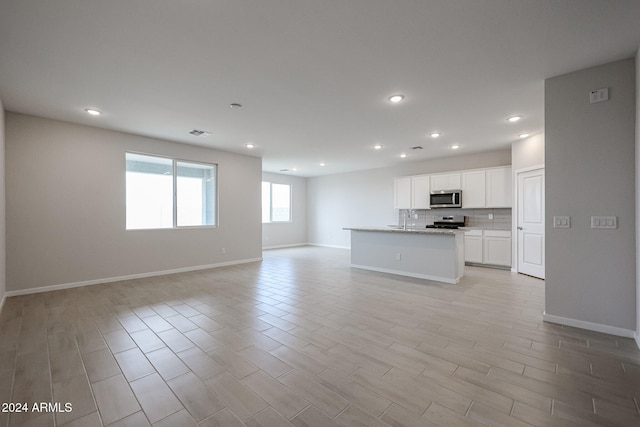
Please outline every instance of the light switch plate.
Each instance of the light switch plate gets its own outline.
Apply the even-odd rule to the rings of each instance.
[[[617,229],[617,216],[591,216],[591,229]]]
[[[554,216],[553,219],[553,228],[570,228],[570,216]]]

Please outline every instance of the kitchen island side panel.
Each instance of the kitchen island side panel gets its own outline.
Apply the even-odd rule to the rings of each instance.
[[[464,272],[464,242],[462,233],[440,234],[363,231],[351,230],[351,263],[353,267],[450,283],[458,283]]]

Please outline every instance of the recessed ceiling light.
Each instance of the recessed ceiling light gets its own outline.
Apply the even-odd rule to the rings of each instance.
[[[293,169],[292,167],[292,171],[294,171],[294,172],[299,170],[297,169],[299,168],[294,167]]]
[[[407,154],[405,153],[401,153],[400,156],[402,158],[406,158],[407,156]]]
[[[326,164],[325,162],[322,162],[318,165],[323,166],[327,165]]]
[[[230,108],[234,109],[238,109],[242,108],[242,105],[238,103],[231,103],[230,106]]]
[[[383,145],[381,144],[376,144],[372,147],[376,150],[379,150],[383,148]]]
[[[85,109],[85,111],[89,114],[94,116],[98,116],[102,114],[101,111],[94,109]]]
[[[251,149],[255,148],[255,144],[250,142],[248,143],[246,143],[245,146],[246,148]]]
[[[393,95],[388,98],[390,102],[395,103],[397,103],[403,100],[404,99],[404,95],[398,94],[394,95]]]
[[[454,150],[456,150],[460,148],[460,145],[456,144],[455,144],[450,147],[450,148]]]
[[[516,122],[520,120],[521,118],[522,120],[522,116],[512,116],[507,119],[510,122]]]
[[[436,138],[442,135],[441,134],[440,132],[434,132],[430,134],[430,137],[435,138]]]
[[[526,138],[531,135],[528,133],[523,133],[518,136],[521,138]]]

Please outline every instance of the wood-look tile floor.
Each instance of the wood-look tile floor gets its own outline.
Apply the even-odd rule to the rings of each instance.
[[[0,316],[0,403],[28,403],[29,413],[0,413],[0,425],[75,426],[339,426],[640,426],[640,353],[633,340],[543,323],[544,281],[504,271],[469,267],[460,285],[450,285],[350,269],[347,250],[309,247],[265,251],[263,262],[9,298]],[[33,403],[71,403],[72,410],[33,412]]]

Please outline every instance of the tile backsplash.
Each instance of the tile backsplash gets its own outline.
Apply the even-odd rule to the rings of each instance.
[[[403,215],[407,214],[407,227],[423,228],[427,225],[432,224],[435,216],[462,215],[466,217],[466,227],[473,227],[491,229],[501,229],[510,230],[512,225],[512,209],[506,208],[490,208],[474,209],[447,208],[443,209],[419,210],[398,210],[398,224],[403,225]],[[491,213],[494,217],[489,219]]]

